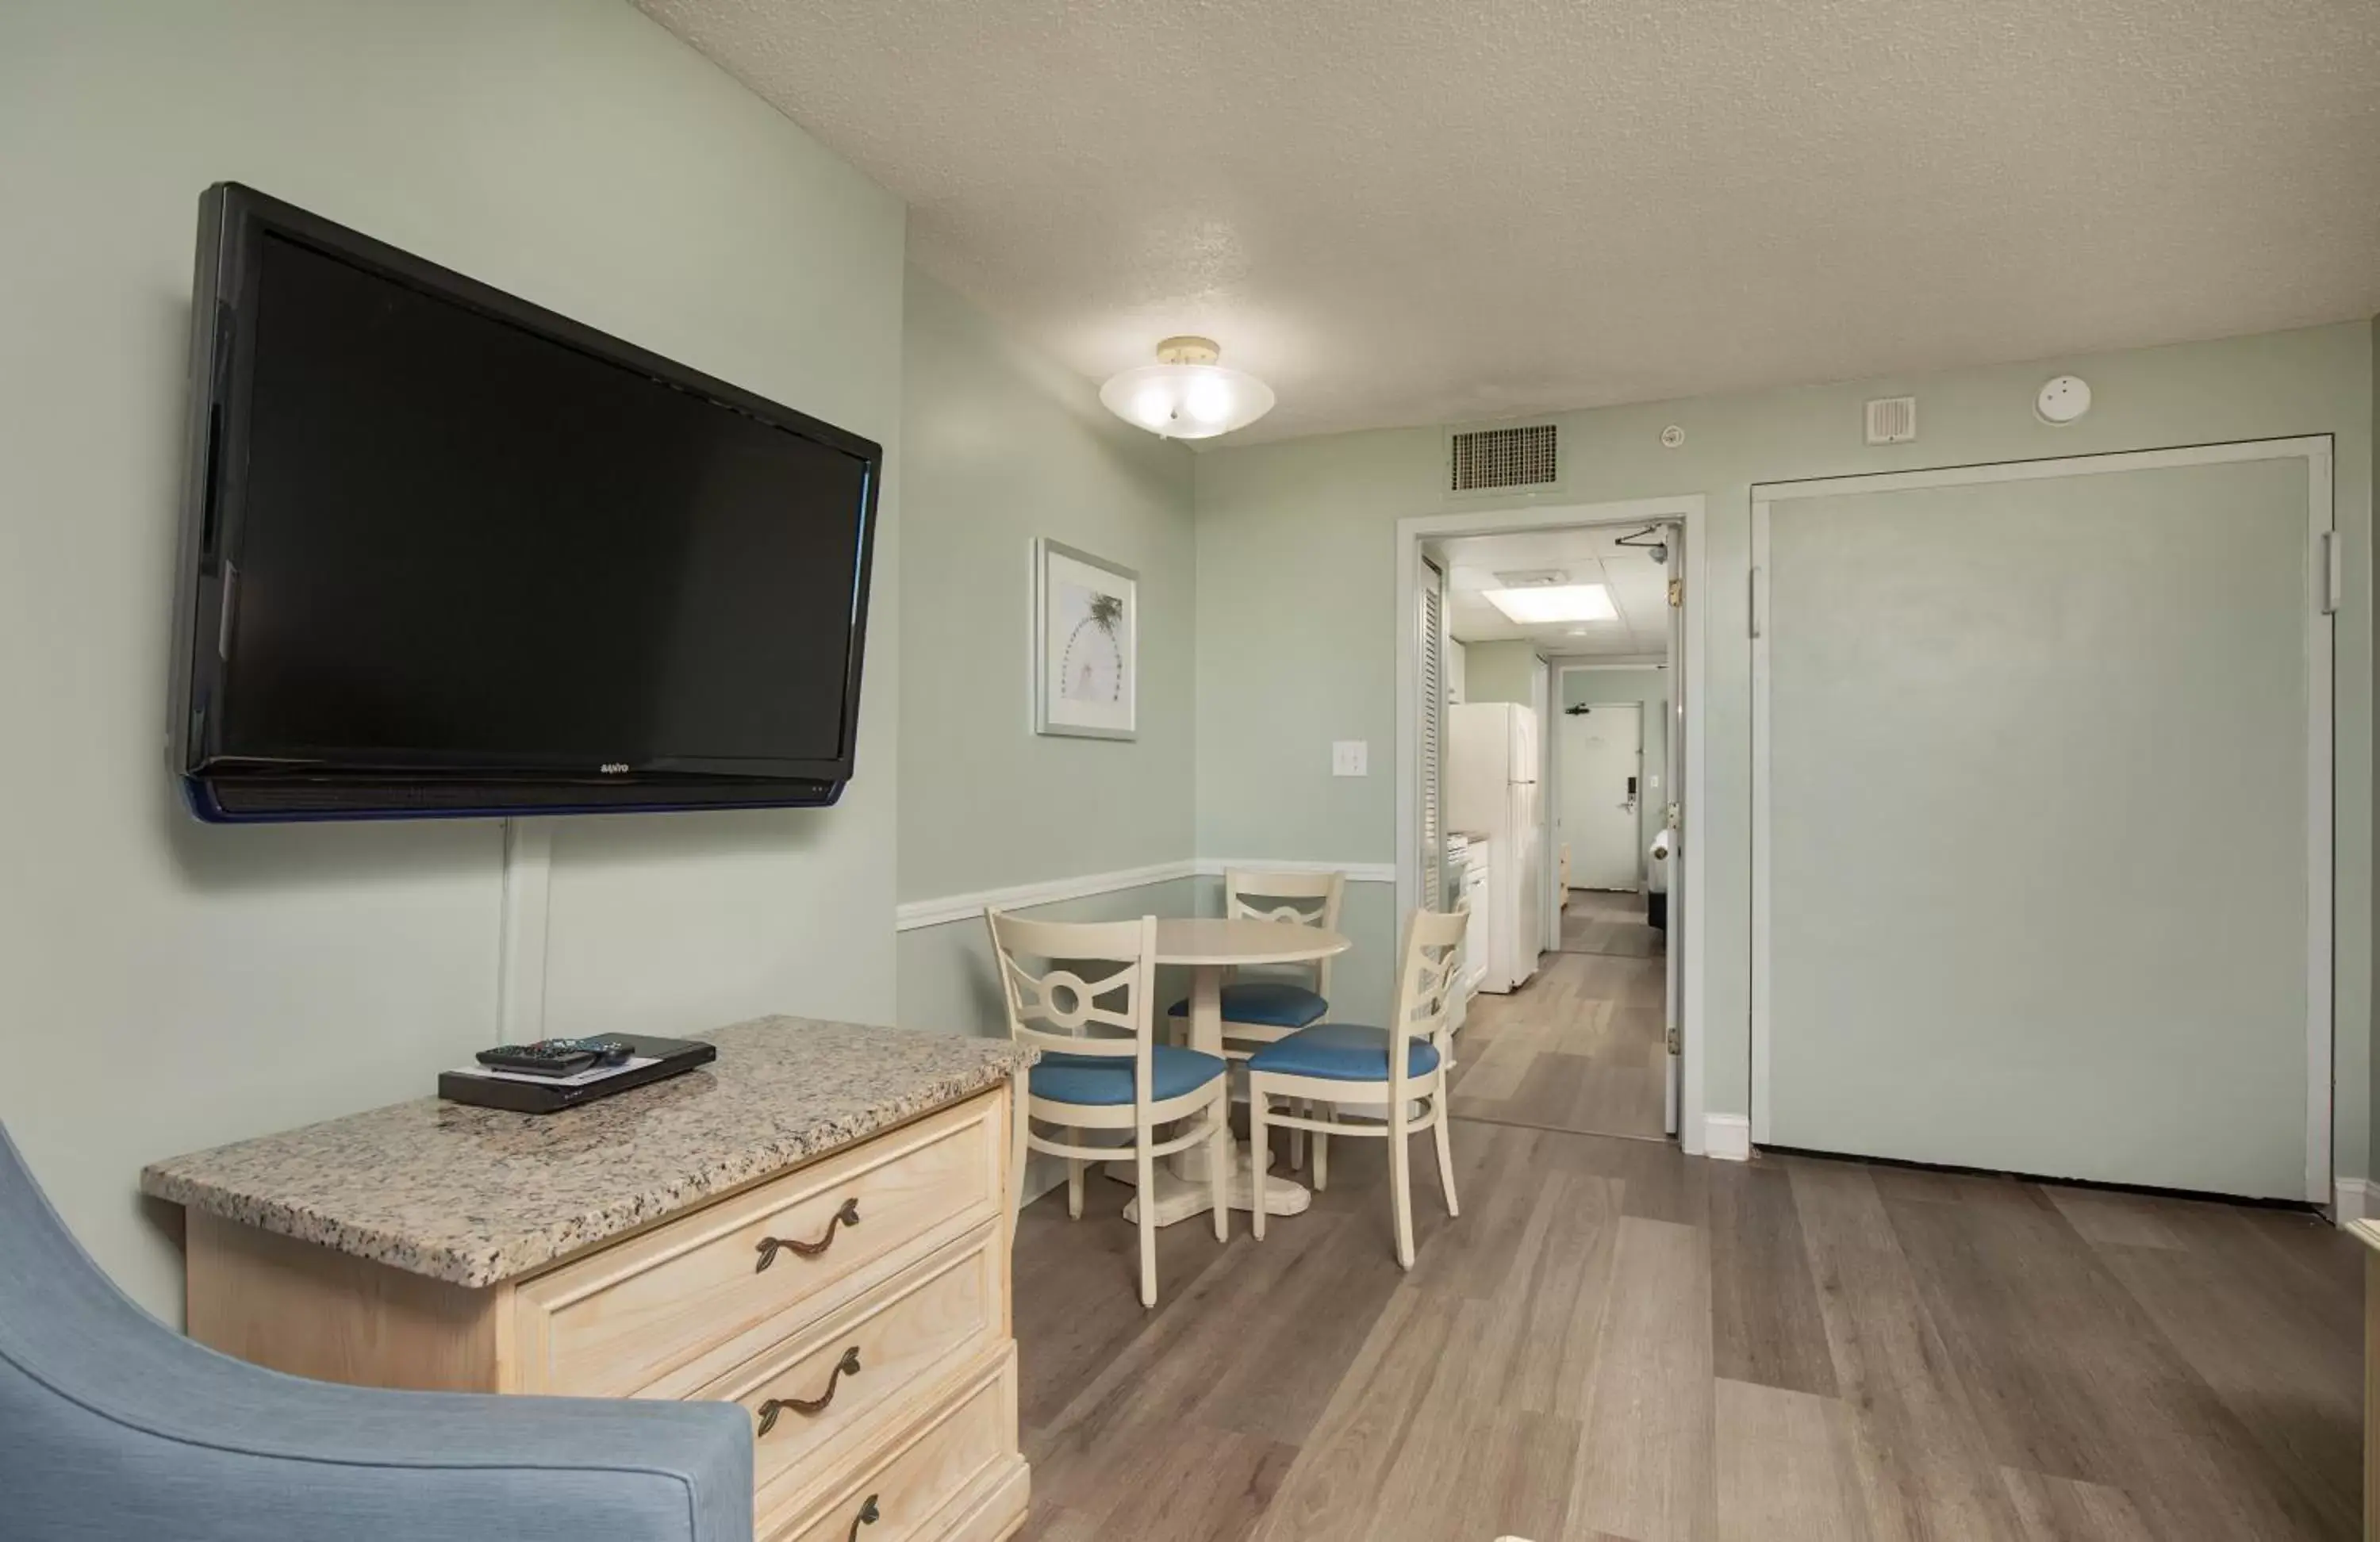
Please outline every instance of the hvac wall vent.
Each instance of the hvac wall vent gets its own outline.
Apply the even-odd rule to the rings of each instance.
[[[1872,445],[1897,443],[1913,441],[1917,438],[1916,403],[1913,395],[1869,400],[1865,405],[1865,443]]]
[[[1558,482],[1557,426],[1551,423],[1458,432],[1450,435],[1450,491],[1458,492],[1549,486]]]

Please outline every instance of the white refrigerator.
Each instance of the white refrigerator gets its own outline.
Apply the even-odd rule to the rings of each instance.
[[[1454,704],[1449,710],[1446,826],[1488,843],[1492,898],[1488,907],[1482,990],[1506,993],[1525,982],[1536,971],[1546,898],[1543,810],[1539,783],[1539,722],[1535,710],[1508,702]]]

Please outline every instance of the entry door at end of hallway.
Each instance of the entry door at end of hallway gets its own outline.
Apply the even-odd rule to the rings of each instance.
[[[1575,888],[1633,891],[1640,887],[1644,856],[1639,811],[1642,790],[1643,727],[1641,705],[1627,703],[1568,708],[1562,715],[1562,837],[1571,848],[1571,883]]]

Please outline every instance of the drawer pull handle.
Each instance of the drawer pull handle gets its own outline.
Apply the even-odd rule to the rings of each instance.
[[[806,1243],[798,1240],[765,1237],[757,1245],[758,1257],[755,1272],[764,1270],[771,1265],[781,1249],[789,1250],[802,1257],[815,1257],[826,1252],[836,1235],[838,1226],[857,1226],[861,1219],[857,1198],[845,1199],[817,1241]]]
[[[862,1526],[875,1524],[880,1517],[878,1501],[880,1496],[871,1494],[863,1503],[853,1523],[849,1535],[848,1542],[856,1542]]]
[[[855,1376],[862,1370],[859,1349],[856,1345],[847,1348],[832,1372],[824,1391],[816,1399],[771,1399],[760,1404],[758,1436],[764,1437],[771,1432],[781,1412],[788,1409],[802,1415],[814,1415],[822,1412],[832,1403],[841,1378],[847,1375]]]

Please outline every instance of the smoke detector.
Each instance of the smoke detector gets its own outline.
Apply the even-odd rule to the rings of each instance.
[[[2072,423],[2086,414],[2092,403],[2092,394],[2087,382],[2074,375],[2060,375],[2044,383],[2037,394],[2035,405],[2036,413],[2043,421],[2053,426],[2061,426]]]

